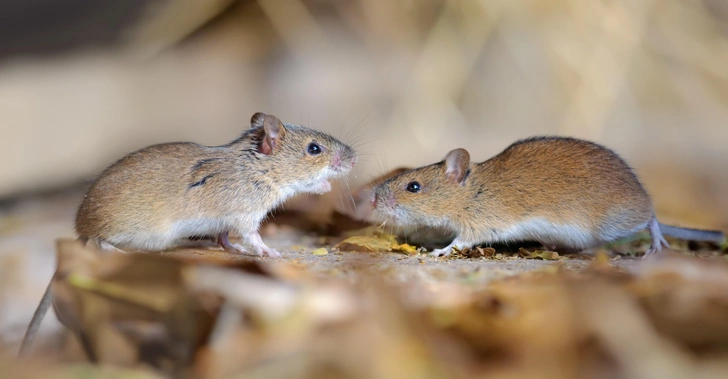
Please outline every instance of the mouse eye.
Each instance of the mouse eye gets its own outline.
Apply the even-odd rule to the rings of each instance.
[[[307,150],[308,154],[313,155],[317,155],[321,153],[323,151],[322,150],[321,146],[314,142],[312,142],[308,145]]]
[[[416,193],[420,192],[421,188],[421,184],[420,183],[416,181],[413,181],[407,184],[406,190],[411,193]]]

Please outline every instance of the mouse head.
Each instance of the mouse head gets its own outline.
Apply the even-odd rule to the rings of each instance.
[[[376,214],[385,220],[390,220],[398,225],[446,226],[462,208],[461,204],[468,200],[466,184],[470,171],[470,155],[465,149],[455,149],[448,153],[443,161],[428,166],[406,171],[376,186],[373,191],[372,205]]]
[[[292,194],[301,193],[322,193],[327,192],[332,188],[329,179],[348,174],[357,160],[357,154],[351,147],[324,133],[302,126],[282,123],[276,116],[257,113],[251,117],[251,126],[254,137],[254,143],[256,150],[256,159],[262,166],[261,170],[278,185]]]

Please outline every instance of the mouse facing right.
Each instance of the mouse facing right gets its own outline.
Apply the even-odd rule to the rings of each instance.
[[[431,252],[435,256],[448,256],[454,247],[461,249],[485,243],[527,241],[535,241],[551,248],[558,247],[583,250],[629,236],[647,227],[651,235],[651,246],[644,256],[650,256],[669,246],[662,234],[683,239],[721,243],[726,239],[722,232],[683,228],[662,224],[657,221],[650,197],[630,167],[613,151],[596,143],[568,137],[533,137],[515,142],[498,155],[481,163],[471,163],[469,153],[464,149],[456,149],[449,152],[443,161],[428,166],[406,171],[374,187],[371,204],[379,218],[396,224],[452,229],[456,237],[449,246]]]

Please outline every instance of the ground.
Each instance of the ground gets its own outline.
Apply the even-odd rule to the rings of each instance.
[[[673,241],[676,252],[669,252],[661,259],[645,262],[631,254],[645,250],[647,239],[642,237],[582,254],[558,255],[536,251],[512,246],[476,251],[482,255],[471,259],[460,254],[441,259],[418,253],[347,251],[335,248],[347,235],[334,236],[293,228],[284,215],[262,228],[264,240],[283,254],[282,259],[229,254],[218,248],[180,248],[164,253],[106,257],[73,244],[72,218],[82,193],[76,190],[24,198],[5,204],[0,229],[0,302],[2,350],[0,366],[8,364],[25,374],[51,369],[63,377],[106,374],[100,370],[126,369],[155,376],[189,370],[213,377],[237,372],[245,377],[318,377],[322,375],[372,377],[421,377],[427,371],[430,377],[474,377],[485,373],[497,378],[540,373],[540,377],[578,377],[600,375],[608,377],[662,377],[667,369],[688,377],[717,377],[728,368],[728,330],[723,321],[728,314],[728,268],[724,254],[714,246]],[[92,344],[89,351],[51,315],[45,322],[30,357],[32,364],[11,363],[26,326],[54,270],[57,237],[70,241],[59,247],[63,261],[54,285],[57,303],[69,305],[63,318]],[[152,359],[140,340],[161,342],[164,360]],[[111,367],[85,364],[88,352]],[[365,235],[372,231],[352,228],[348,235]],[[188,332],[202,333],[203,345]],[[650,354],[660,364],[648,364]],[[267,362],[280,362],[274,369]]]

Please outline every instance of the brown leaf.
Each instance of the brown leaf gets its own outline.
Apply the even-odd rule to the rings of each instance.
[[[474,247],[472,248],[465,248],[461,250],[452,249],[457,253],[458,253],[462,256],[468,258],[477,258],[486,257],[490,258],[495,256],[496,252],[495,248],[489,247]]]

